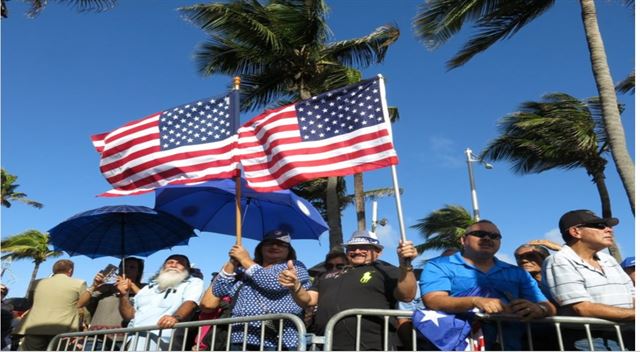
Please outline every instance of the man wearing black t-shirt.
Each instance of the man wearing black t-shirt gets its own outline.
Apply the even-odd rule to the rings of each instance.
[[[349,264],[343,270],[331,273],[319,279],[309,290],[305,290],[298,280],[296,271],[290,263],[289,268],[280,274],[279,281],[283,286],[289,287],[297,303],[304,308],[317,304],[316,323],[316,334],[322,335],[329,319],[339,312],[352,308],[395,309],[398,300],[409,302],[415,297],[417,284],[410,261],[417,256],[417,252],[411,241],[401,242],[397,249],[400,264],[400,268],[378,260],[383,248],[375,234],[367,231],[356,231],[345,245]],[[359,350],[382,350],[395,349],[395,335],[390,325],[389,346],[384,346],[384,319],[364,316],[362,320]],[[349,317],[338,322],[334,329],[333,350],[356,350],[356,317]]]

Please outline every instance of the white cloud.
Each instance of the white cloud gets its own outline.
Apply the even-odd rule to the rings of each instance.
[[[375,232],[382,245],[386,248],[396,248],[400,239],[400,235],[398,231],[394,229],[391,224],[388,224],[384,226],[377,226]]]
[[[563,244],[565,242],[564,241],[560,232],[558,228],[553,228],[555,229],[550,230],[543,235],[543,238],[554,242],[559,244]]]
[[[513,255],[504,253],[502,252],[497,252],[495,256],[502,261],[515,265],[517,265],[514,258],[513,259]]]
[[[458,167],[463,166],[464,161],[464,157],[463,153],[455,148],[454,141],[448,138],[440,136],[431,136],[428,140],[428,146],[431,155],[433,155],[439,162],[441,166],[448,167]]]

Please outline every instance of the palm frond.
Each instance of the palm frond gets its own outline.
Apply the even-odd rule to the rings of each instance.
[[[553,5],[554,0],[523,0],[519,1],[511,1],[505,6],[500,6],[476,21],[475,27],[477,32],[452,59],[447,62],[447,68],[452,69],[462,66],[476,55],[482,52],[500,40],[508,38],[512,36],[526,25],[544,13],[547,9]]]
[[[630,92],[633,94],[635,93],[635,71],[632,71],[628,76],[616,85],[616,91],[623,94]]]

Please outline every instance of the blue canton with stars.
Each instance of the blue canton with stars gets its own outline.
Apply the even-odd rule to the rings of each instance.
[[[235,130],[230,111],[230,98],[226,96],[220,97],[203,99],[179,106],[162,112],[159,125],[161,150],[167,150],[183,146],[195,145],[214,142],[223,140],[235,134]]]
[[[378,78],[363,82],[316,96],[295,105],[302,141],[316,141],[352,132],[364,127],[373,126],[384,122],[383,110]]]

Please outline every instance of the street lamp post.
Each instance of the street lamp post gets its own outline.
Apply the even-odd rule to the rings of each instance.
[[[470,148],[466,148],[465,151],[466,159],[468,168],[468,172],[470,187],[472,201],[473,215],[474,221],[479,221],[480,219],[478,200],[473,171],[472,164],[474,162],[481,162],[486,169],[491,169],[493,168],[492,164],[486,162],[474,154]]]

